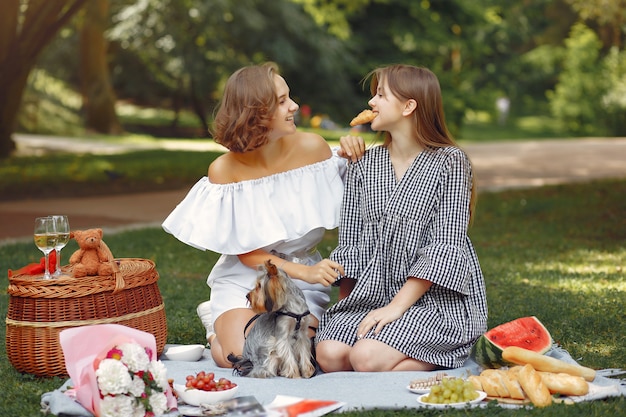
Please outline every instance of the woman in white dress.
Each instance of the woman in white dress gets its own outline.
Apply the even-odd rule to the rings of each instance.
[[[471,218],[475,189],[470,161],[464,152],[456,146],[445,125],[440,87],[436,76],[428,69],[404,65],[394,65],[376,70],[371,74],[372,97],[369,103],[376,116],[371,124],[373,130],[386,132],[384,144],[368,150],[360,161],[349,164],[339,230],[339,243],[330,258],[343,265],[345,273],[339,281],[344,297],[323,315],[316,338],[317,361],[323,371],[428,371],[438,368],[456,368],[463,365],[473,344],[487,329],[487,304],[484,280],[476,253],[467,233]]]
[[[316,248],[326,230],[338,227],[346,160],[339,156],[340,150],[334,155],[324,138],[316,134],[296,131],[294,117],[299,107],[289,96],[289,87],[273,63],[262,65],[245,67],[235,72],[228,80],[215,120],[213,135],[215,141],[230,149],[209,165],[208,175],[199,180],[163,223],[164,229],[186,244],[222,254],[206,281],[211,289],[209,301],[198,306],[198,313],[207,330],[207,338],[213,358],[219,367],[231,367],[227,357],[230,353],[241,354],[244,343],[244,330],[254,314],[245,295],[255,286],[257,267],[269,259],[287,273],[304,291],[315,328],[329,301],[330,286],[344,270],[339,263],[321,257]]]

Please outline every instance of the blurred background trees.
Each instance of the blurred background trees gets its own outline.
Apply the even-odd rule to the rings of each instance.
[[[461,137],[469,114],[484,114],[496,121],[496,99],[505,97],[510,104],[507,122],[528,114],[549,116],[569,135],[626,135],[626,0],[276,0],[90,0],[88,6],[81,0],[2,0],[0,10],[0,156],[7,156],[12,149],[11,134],[15,129],[42,132],[46,122],[28,123],[43,99],[41,85],[59,83],[78,93],[78,114],[86,130],[111,134],[126,130],[173,136],[206,136],[225,79],[240,66],[271,60],[278,63],[296,101],[343,127],[355,112],[365,107],[370,92],[362,90],[361,78],[376,66],[399,62],[430,67],[438,74],[444,93],[447,119],[455,135]],[[172,119],[157,129],[119,118],[122,105],[171,109]],[[181,122],[184,111],[196,116],[191,130]],[[71,100],[68,93],[58,100]]]

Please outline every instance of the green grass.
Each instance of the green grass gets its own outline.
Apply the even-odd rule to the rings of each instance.
[[[77,196],[90,194],[94,195],[98,194],[183,188],[196,181],[206,170],[208,165],[219,153],[213,152],[152,150],[112,155],[74,154],[57,153],[26,157],[13,157],[0,161],[0,200],[9,200],[37,196],[41,198],[52,196]]]
[[[457,139],[463,142],[511,141],[532,139],[536,140],[562,138],[567,138],[571,136],[563,133],[564,129],[559,123],[549,116],[543,115],[527,115],[508,118],[505,124],[501,125],[494,121],[490,115],[485,112],[479,112],[468,110],[466,113],[465,122]]]
[[[626,367],[626,282],[624,271],[626,259],[626,180],[620,180],[480,194],[476,217],[471,233],[486,278],[489,307],[489,327],[523,316],[535,315],[543,322],[556,340],[584,365],[594,368]],[[137,257],[155,260],[161,277],[159,286],[165,301],[168,327],[168,343],[197,343],[203,339],[204,331],[195,313],[195,306],[210,295],[204,279],[218,256],[187,247],[157,228],[125,232],[105,237],[116,257]],[[0,414],[9,416],[38,416],[40,394],[59,387],[65,380],[58,378],[41,378],[20,374],[11,367],[3,349],[0,353],[0,388],[4,394],[0,400]],[[486,409],[441,411],[433,410],[420,411],[420,415],[429,416],[595,416],[599,417],[625,415],[626,397],[573,405],[554,405],[546,409],[508,410],[490,406]],[[41,255],[31,243],[0,245],[0,257],[4,270],[37,261]],[[347,412],[347,416],[367,417],[380,415],[406,417],[415,415],[415,410],[383,411]],[[336,243],[336,233],[330,231],[319,248],[326,255]],[[0,316],[6,316],[8,297],[5,291],[0,296]],[[68,254],[77,248],[72,241],[64,251]],[[0,284],[4,289],[9,283],[3,274]],[[3,326],[0,336],[4,341],[6,332]]]

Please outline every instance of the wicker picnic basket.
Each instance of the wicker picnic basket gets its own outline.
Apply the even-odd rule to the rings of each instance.
[[[163,351],[167,336],[167,328],[164,304],[157,283],[159,277],[154,262],[145,259],[123,258],[115,260],[119,263],[119,273],[114,276],[91,276],[76,278],[68,276],[50,280],[42,280],[41,276],[17,275],[9,278],[9,302],[6,320],[6,347],[8,360],[19,371],[41,376],[67,376],[64,358],[59,339],[59,333],[64,329],[87,325],[113,323],[124,325],[150,333],[155,336],[158,355]],[[71,267],[66,266],[62,269],[71,275]]]

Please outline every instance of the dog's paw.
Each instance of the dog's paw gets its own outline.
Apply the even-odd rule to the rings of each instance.
[[[253,365],[251,361],[240,356],[235,355],[231,352],[226,358],[231,362],[233,369],[233,373],[239,376],[247,376],[253,370]]]
[[[315,366],[312,364],[309,365],[301,370],[301,374],[303,378],[310,378],[315,375],[316,370]]]

